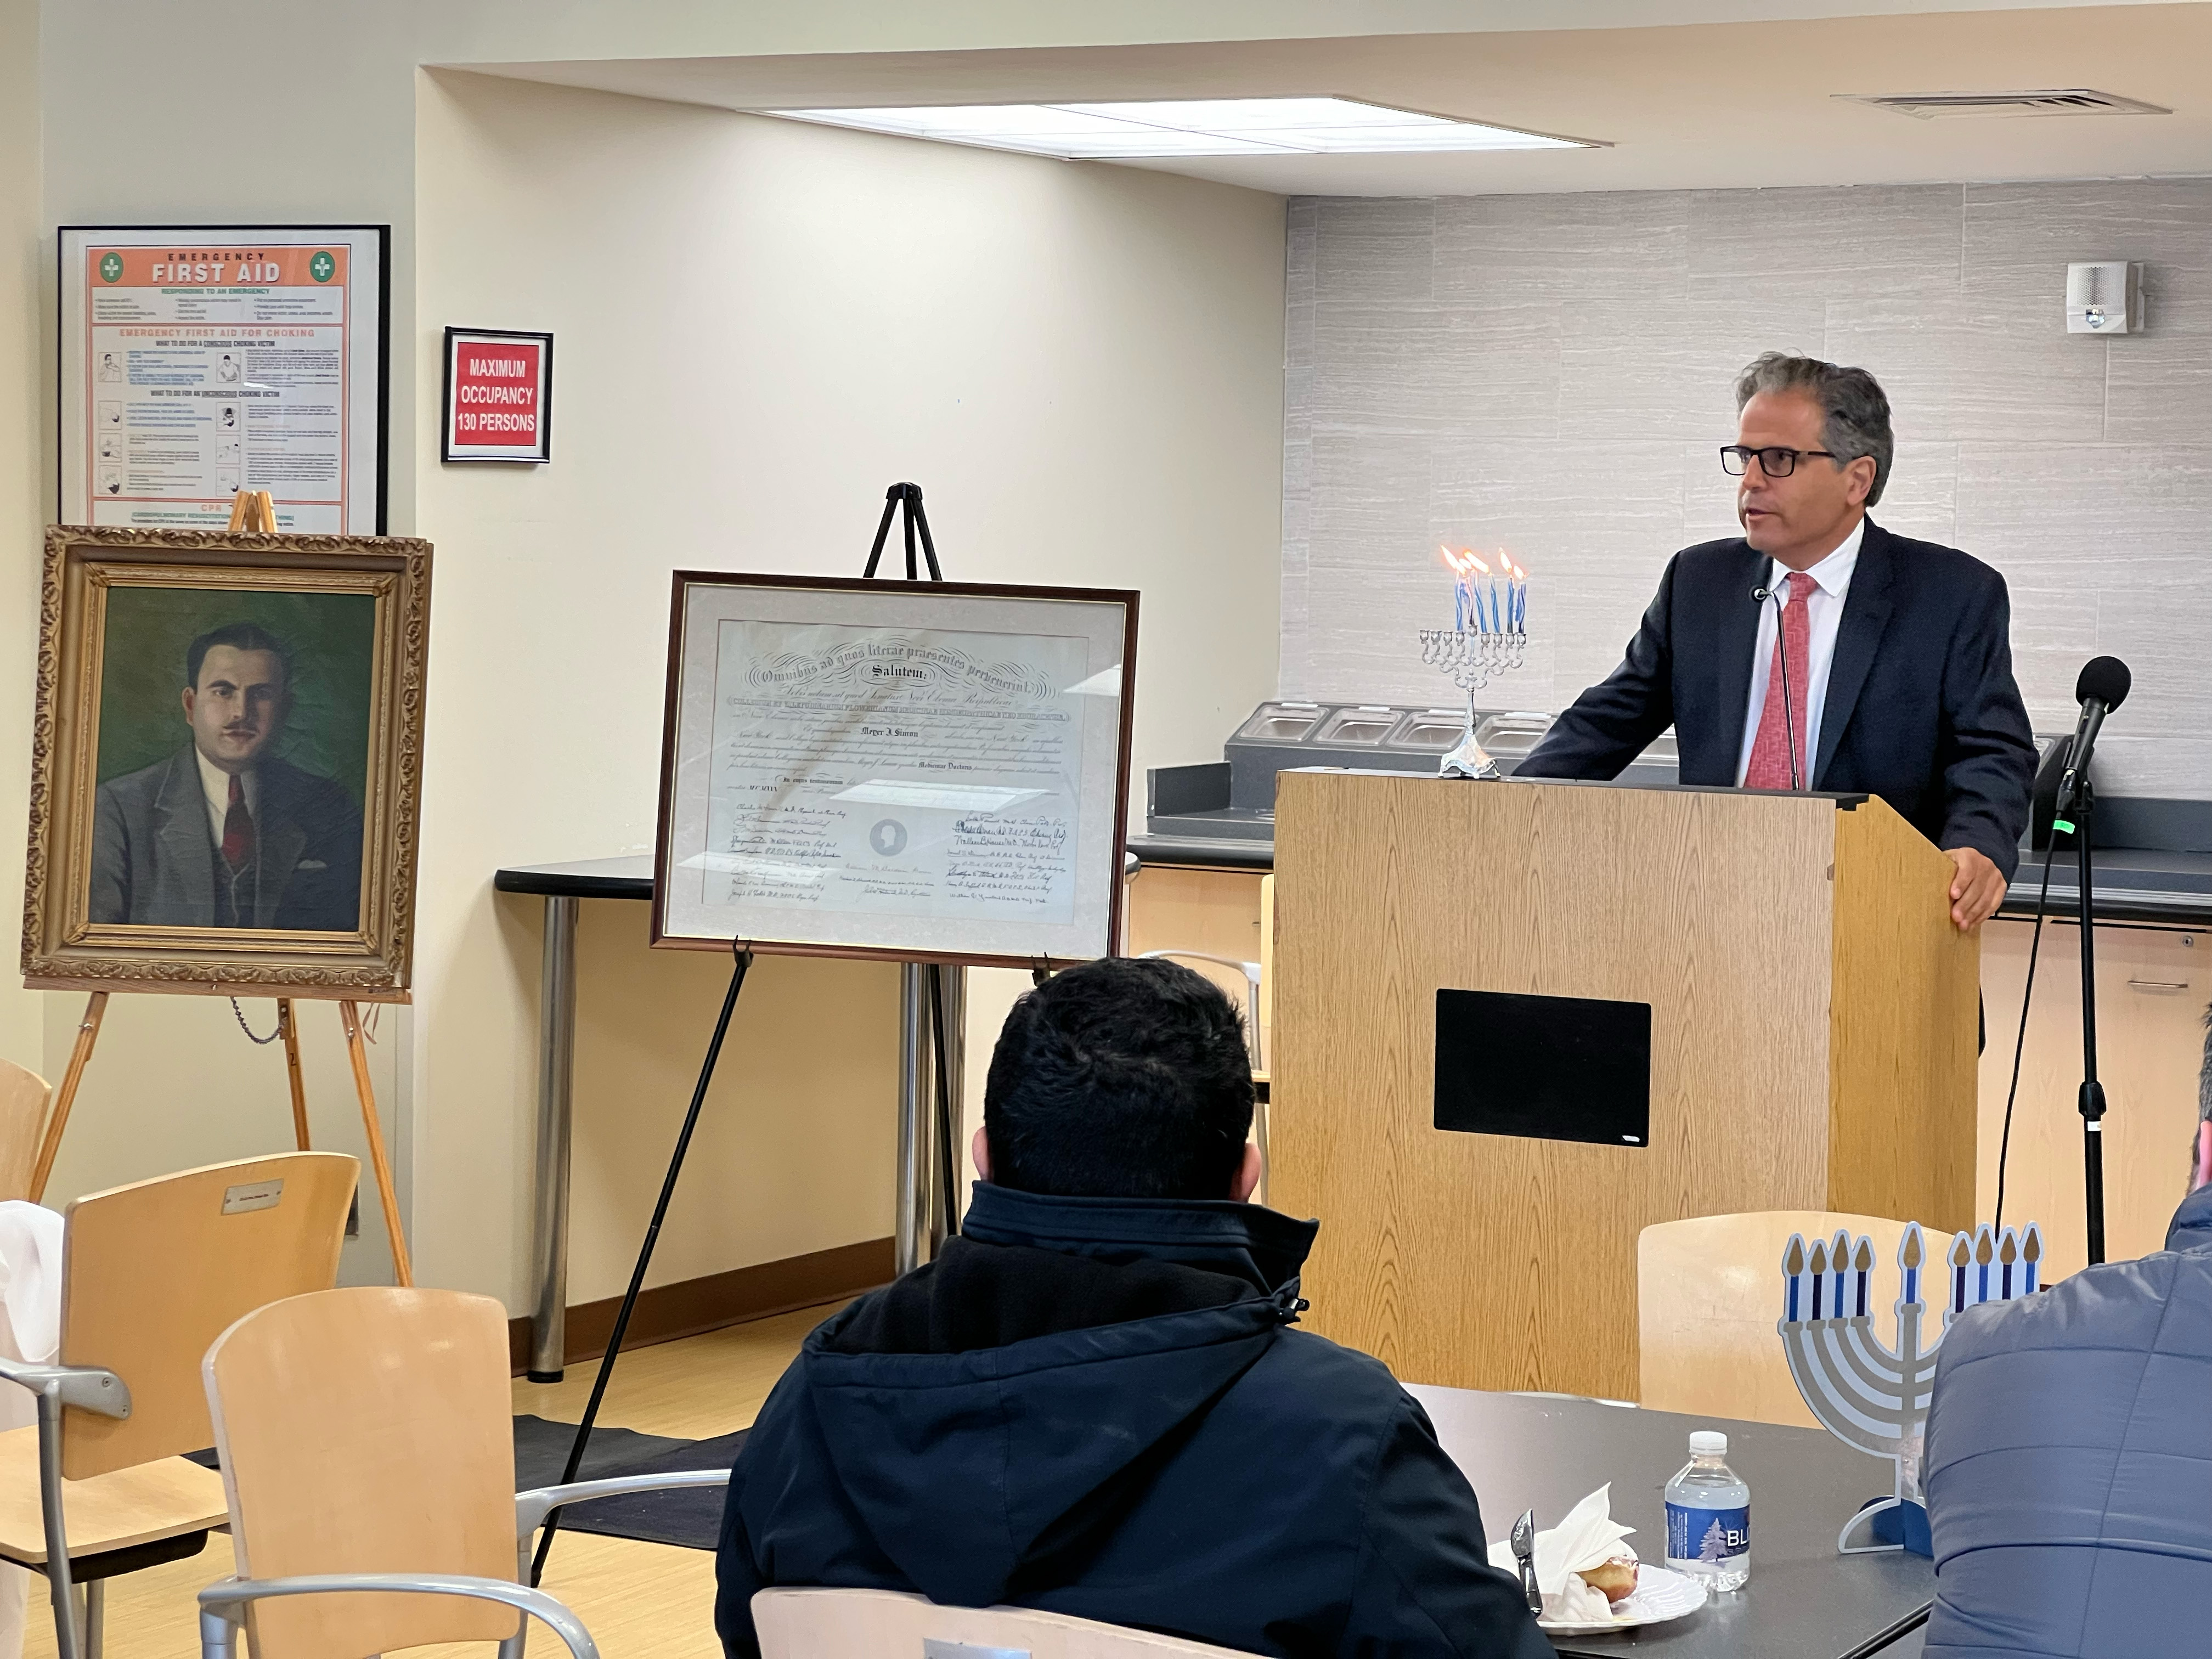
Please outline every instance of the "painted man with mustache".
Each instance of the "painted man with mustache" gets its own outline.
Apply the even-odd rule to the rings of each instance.
[[[361,808],[338,783],[292,765],[275,754],[293,701],[291,656],[283,641],[254,623],[234,623],[201,635],[187,648],[180,704],[191,740],[159,763],[101,784],[96,796],[88,918],[92,923],[350,932],[358,929],[363,827]]]

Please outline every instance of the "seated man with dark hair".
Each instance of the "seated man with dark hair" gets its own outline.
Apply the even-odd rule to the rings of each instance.
[[[1298,1273],[1317,1227],[1247,1203],[1260,1171],[1247,1136],[1255,1095],[1237,1012],[1209,981],[1164,960],[1106,959],[1066,970],[1015,1005],[993,1057],[975,1157],[981,1175],[962,1233],[930,1264],[854,1304],[812,1333],[763,1408],[732,1473],[718,1559],[717,1628],[732,1658],[758,1654],[750,1599],[765,1587],[827,1585],[918,1591],[943,1604],[1016,1604],[1265,1654],[1550,1658],[1513,1579],[1489,1566],[1477,1499],[1416,1405],[1380,1363],[1297,1328]]]

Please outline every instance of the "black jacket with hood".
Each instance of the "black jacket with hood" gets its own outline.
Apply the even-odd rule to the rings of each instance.
[[[933,1263],[858,1301],[817,1329],[769,1397],[733,1468],[718,1557],[717,1627],[731,1659],[758,1654],[749,1599],[763,1587],[829,1585],[918,1591],[943,1604],[1027,1606],[1268,1655],[1551,1659],[1510,1577],[1489,1567],[1475,1494],[1439,1445],[1425,1414],[1379,1362],[1296,1328],[1297,1274],[1317,1227],[1252,1205],[1045,1197],[978,1183],[964,1230]]]

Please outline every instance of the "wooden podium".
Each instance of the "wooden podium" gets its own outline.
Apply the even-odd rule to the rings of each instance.
[[[1431,779],[1346,772],[1284,772],[1277,796],[1271,1206],[1323,1222],[1304,1279],[1310,1328],[1380,1357],[1405,1382],[1635,1399],[1638,1389],[1636,1242],[1643,1226],[1689,1216],[1773,1209],[1838,1210],[1923,1221],[1934,1233],[1971,1225],[1974,1193],[1978,937],[1959,935],[1948,919],[1951,863],[1879,799]],[[1650,1005],[1648,1144],[1607,1145],[1437,1128],[1440,988]]]

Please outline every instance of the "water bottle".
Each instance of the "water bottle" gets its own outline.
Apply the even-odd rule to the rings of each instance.
[[[1708,1431],[1694,1432],[1689,1437],[1690,1462],[1666,1485],[1667,1567],[1699,1578],[1712,1592],[1733,1590],[1746,1583],[1750,1571],[1749,1488],[1725,1463],[1726,1434]]]

